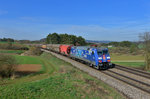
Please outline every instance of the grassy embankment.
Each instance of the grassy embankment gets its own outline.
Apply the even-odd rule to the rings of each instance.
[[[119,99],[123,98],[116,90],[102,82],[93,77],[89,76],[88,74],[81,71],[75,68],[70,64],[63,61],[55,57],[50,55],[50,54],[45,53],[40,56],[35,57],[27,56],[14,56],[19,60],[20,64],[41,64],[44,68],[42,73],[41,74],[31,75],[16,79],[12,80],[8,80],[0,81],[1,86],[0,87],[0,98],[4,99],[7,98],[15,99],[17,98],[22,99],[20,98],[32,99],[30,98],[39,99],[47,98],[54,99],[69,99],[87,98],[94,99],[92,98],[98,99],[100,98],[105,99],[112,98]]]
[[[139,68],[143,68],[144,66],[144,56],[140,55],[133,55],[121,54],[123,55],[116,54],[112,53],[114,54],[111,54],[111,58],[112,62],[120,65],[132,67]]]

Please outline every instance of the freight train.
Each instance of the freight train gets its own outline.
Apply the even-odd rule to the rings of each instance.
[[[61,54],[69,57],[75,60],[81,61],[85,63],[90,64],[88,65],[97,69],[106,69],[114,67],[114,66],[111,62],[110,53],[109,55],[108,48],[100,48],[96,47],[80,46],[65,45],[55,44],[48,44],[46,45],[42,45],[43,50],[44,49],[47,49]]]

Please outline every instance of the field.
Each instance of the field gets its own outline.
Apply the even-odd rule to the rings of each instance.
[[[144,65],[144,62],[112,62],[119,65],[131,67],[135,68],[139,68],[143,69]]]
[[[7,44],[9,42],[1,41],[0,40],[0,44]],[[16,42],[11,42],[12,44],[16,44]]]
[[[37,73],[26,76],[12,80],[10,79],[5,79],[2,81],[0,81],[0,98],[4,99],[8,98],[15,99],[20,99],[24,98],[29,99],[41,99],[45,98],[52,99],[76,99],[81,98],[92,99],[100,99],[98,98],[107,99],[111,98],[110,99],[114,98],[116,99],[120,99],[125,98],[113,88],[102,82],[93,77],[89,76],[88,74],[81,71],[75,68],[70,64],[59,59],[49,54],[45,53],[44,53],[40,56],[33,56],[35,57],[29,56],[21,56],[15,55],[15,57],[19,60],[20,64],[41,64],[43,68],[40,73]]]
[[[13,55],[17,60],[19,64],[42,64],[42,62],[40,58],[41,57],[34,56],[30,57],[32,56],[25,56]]]
[[[142,55],[137,55],[123,54],[116,54],[112,53],[110,54],[111,56],[112,61],[144,61],[144,56]]]
[[[7,54],[5,53],[10,54],[20,54],[24,52],[23,50],[0,50],[0,54],[1,53]]]
[[[131,55],[123,54],[121,55],[112,53],[111,56],[112,63],[119,64],[120,65],[132,67],[137,68],[143,69],[144,65],[144,56],[140,55]]]

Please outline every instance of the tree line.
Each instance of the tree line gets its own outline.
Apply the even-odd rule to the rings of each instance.
[[[14,42],[14,39],[10,38],[0,38],[0,41],[3,42]]]
[[[122,42],[115,42],[105,43],[101,44],[105,46],[112,45],[116,47],[130,47],[134,45],[136,46],[137,44],[137,42],[124,41],[120,41]]]
[[[85,45],[86,43],[85,39],[81,36],[78,36],[78,37],[74,35],[65,34],[51,33],[53,34],[49,34],[46,38],[46,43],[49,44],[66,44],[81,45]]]

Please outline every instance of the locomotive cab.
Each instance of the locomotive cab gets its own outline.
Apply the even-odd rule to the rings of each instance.
[[[112,67],[112,65],[109,53],[107,48],[99,50],[97,50],[98,56],[98,60],[99,68],[102,69],[106,69],[110,67]]]

